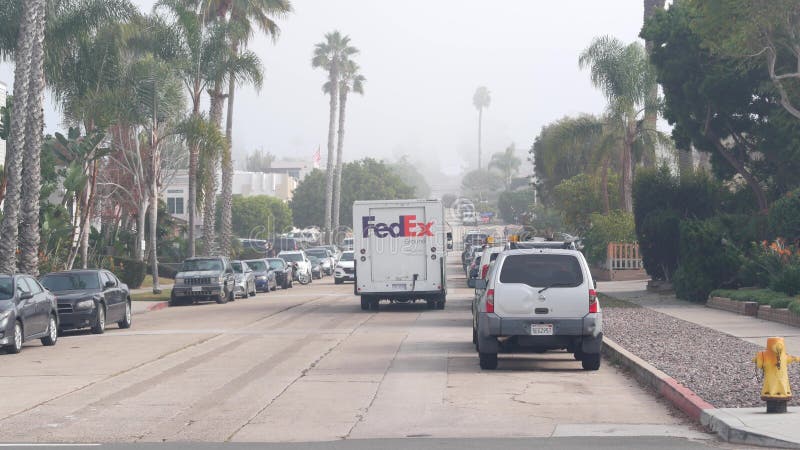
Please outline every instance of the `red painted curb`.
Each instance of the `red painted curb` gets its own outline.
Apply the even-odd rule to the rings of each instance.
[[[168,307],[168,302],[164,301],[163,302],[159,302],[152,305],[148,306],[147,311],[157,311],[165,308]]]
[[[703,411],[715,407],[704,400],[690,389],[642,359],[631,353],[612,340],[604,337],[603,353],[611,360],[630,370],[633,376],[642,384],[652,388],[676,407],[682,411],[699,424]]]

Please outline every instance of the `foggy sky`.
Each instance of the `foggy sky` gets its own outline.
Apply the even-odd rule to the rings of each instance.
[[[282,32],[276,45],[262,35],[250,44],[266,66],[265,84],[260,93],[245,87],[237,92],[234,135],[234,156],[240,159],[247,152],[260,147],[279,156],[309,158],[319,145],[325,159],[329,102],[320,89],[326,74],[309,66],[314,44],[322,40],[325,33],[336,29],[350,36],[353,44],[362,51],[357,59],[367,80],[364,96],[351,95],[348,105],[344,159],[350,160],[368,156],[391,159],[403,154],[440,165],[448,172],[458,172],[461,167],[477,165],[477,113],[472,104],[472,95],[479,84],[491,90],[492,103],[484,115],[484,160],[513,142],[523,158],[542,126],[565,115],[602,112],[605,104],[602,94],[591,86],[588,72],[578,69],[577,57],[595,36],[611,34],[628,43],[638,38],[643,12],[642,0],[494,0],[409,0],[395,3],[386,0],[292,0],[295,12],[280,23]],[[46,128],[49,133],[61,128],[59,116],[49,104],[46,115]],[[11,86],[13,82],[10,65],[2,64],[0,79]],[[134,0],[143,9],[150,10],[154,0]]]

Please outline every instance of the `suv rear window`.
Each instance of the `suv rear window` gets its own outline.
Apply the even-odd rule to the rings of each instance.
[[[583,283],[583,276],[580,264],[576,257],[569,255],[537,254],[527,254],[525,255],[510,255],[504,259],[499,282],[504,283],[511,283],[526,284],[532,287],[577,287]]]

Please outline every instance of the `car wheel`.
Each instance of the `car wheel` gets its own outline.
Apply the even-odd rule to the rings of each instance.
[[[426,301],[427,305],[427,309],[432,310],[436,308],[436,301],[434,300],[428,300]]]
[[[587,353],[583,355],[581,360],[583,369],[586,370],[594,371],[599,369],[601,362],[601,358],[599,353]]]
[[[370,308],[370,304],[368,299],[363,297],[362,296],[360,300],[361,304],[361,309],[364,310],[369,310]]]
[[[224,304],[228,302],[229,300],[229,296],[225,294],[224,289],[220,294],[216,301],[219,304]],[[233,294],[233,292],[230,293]]]
[[[343,280],[341,279],[335,279],[334,281],[336,285],[339,285],[343,283]]]
[[[375,298],[374,299],[370,299],[370,309],[374,311],[378,311],[379,309],[379,299]]]
[[[23,338],[23,329],[22,325],[18,320],[15,323],[13,334],[14,333],[11,345],[7,346],[6,349],[8,353],[16,354],[20,352],[22,348]]]
[[[576,361],[579,361],[583,359],[583,353],[581,349],[579,348],[578,348],[574,351],[573,356]]]
[[[472,343],[475,344],[475,345],[477,349],[477,342],[478,344],[477,335],[477,331],[473,326],[472,333]]]
[[[436,309],[440,310],[444,310],[446,301],[444,299],[440,299],[436,301]]]
[[[481,369],[486,370],[496,370],[498,363],[498,357],[497,353],[484,353],[480,352],[479,355],[479,364]]]
[[[97,334],[103,334],[105,330],[106,313],[104,305],[101,303],[97,305],[96,312],[95,323],[91,329],[92,333]]]
[[[47,333],[49,333],[45,337],[41,338],[41,343],[45,346],[52,346],[56,344],[58,336],[58,331],[57,322],[55,316],[51,315],[49,321]]]
[[[131,305],[130,301],[126,301],[125,312],[124,317],[122,321],[118,322],[118,327],[122,329],[127,329],[131,327],[132,323],[132,314]]]

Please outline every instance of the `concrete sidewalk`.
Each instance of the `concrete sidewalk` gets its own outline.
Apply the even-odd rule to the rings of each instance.
[[[780,336],[785,338],[788,351],[792,354],[800,354],[800,328],[711,308],[678,299],[673,294],[654,293],[646,290],[647,281],[620,281],[616,282],[598,282],[599,292],[643,306],[671,316],[728,334],[764,347],[768,337]],[[704,409],[700,418],[700,422],[728,442],[777,448],[800,448],[800,408],[791,407],[786,414],[766,414],[765,408],[738,408]]]

